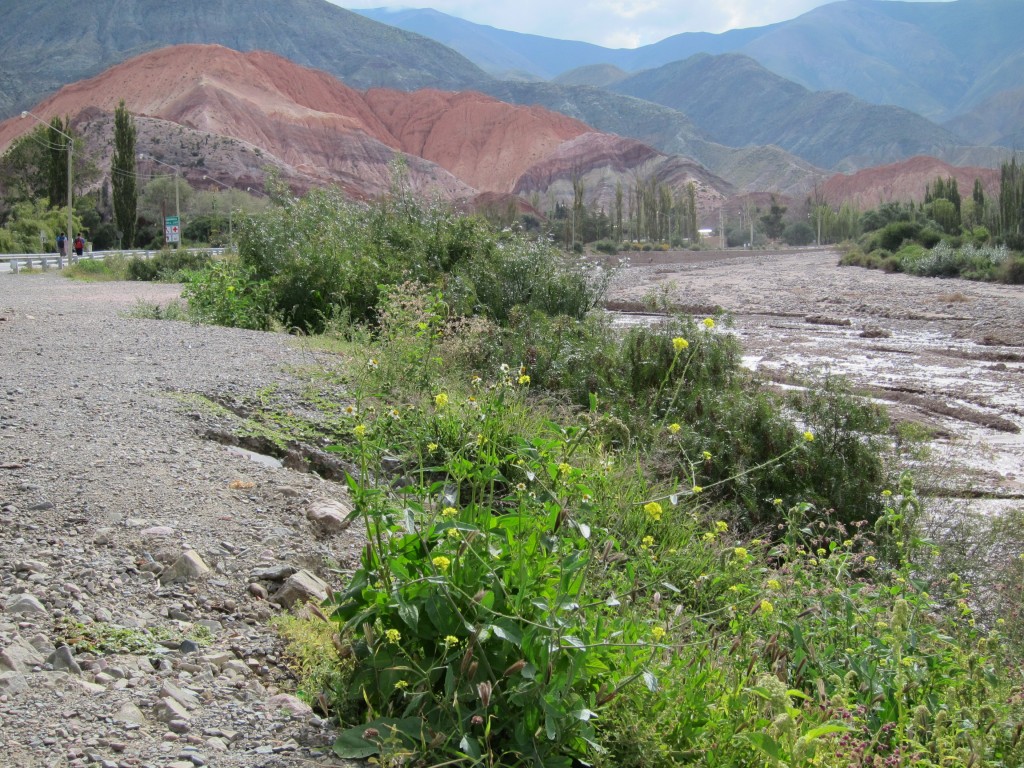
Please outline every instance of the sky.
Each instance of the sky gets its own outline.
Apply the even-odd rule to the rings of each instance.
[[[793,18],[815,7],[826,4],[829,0],[514,0],[510,2],[499,0],[431,0],[395,2],[366,0],[331,0],[337,4],[350,9],[378,7],[409,8],[430,8],[473,22],[512,31],[563,39],[578,40],[613,48],[631,48],[653,43],[682,32],[721,32],[731,29],[760,26]]]

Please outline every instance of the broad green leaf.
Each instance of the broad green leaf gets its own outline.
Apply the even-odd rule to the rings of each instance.
[[[737,735],[741,738],[747,741],[764,754],[774,761],[779,761],[781,758],[781,752],[780,745],[770,735],[763,733],[757,733],[745,732]]]
[[[368,723],[352,727],[340,733],[333,746],[333,750],[339,757],[351,759],[362,759],[379,753],[378,745],[363,738],[363,734],[369,729],[375,729],[379,735],[378,739],[386,741],[396,738],[407,747],[412,747],[420,741],[422,722],[419,718],[406,718],[400,719],[382,718]]]
[[[812,729],[803,734],[803,737],[809,741],[831,734],[848,732],[850,730],[848,727],[836,724],[826,724]]]
[[[496,623],[489,626],[491,630],[496,636],[509,642],[520,648],[522,641],[522,637],[518,629],[508,621],[500,623]]]

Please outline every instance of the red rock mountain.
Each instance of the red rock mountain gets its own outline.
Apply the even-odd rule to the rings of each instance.
[[[216,45],[173,46],[136,57],[90,79],[67,86],[31,110],[42,119],[69,115],[103,169],[110,162],[110,115],[122,98],[139,123],[139,150],[178,167],[200,187],[204,173],[242,187],[261,184],[264,166],[274,166],[298,190],[334,183],[356,198],[375,196],[388,190],[394,157],[404,155],[412,188],[453,200],[527,192],[560,193],[574,173],[601,181],[586,192],[587,201],[608,205],[615,178],[655,177],[677,185],[696,180],[705,200],[718,199],[730,186],[693,162],[667,156],[637,142],[593,132],[586,124],[543,108],[511,105],[478,93],[426,90],[410,93],[380,89],[359,93],[326,73],[300,66],[267,52],[242,53]],[[15,118],[0,124],[0,151],[36,124],[32,120]]]
[[[835,206],[847,202],[862,210],[873,208],[884,202],[920,202],[924,200],[926,186],[939,178],[955,178],[962,197],[970,196],[976,179],[980,179],[986,196],[998,195],[1000,187],[1000,170],[976,167],[955,167],[933,157],[919,156],[901,162],[862,170],[852,174],[837,174],[826,181],[822,187],[822,193],[825,199]]]

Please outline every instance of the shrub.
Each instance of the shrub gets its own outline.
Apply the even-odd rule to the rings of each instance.
[[[598,252],[610,255],[616,255],[619,250],[618,246],[615,242],[607,240],[602,240],[593,244],[593,248]]]
[[[922,227],[915,222],[905,221],[897,221],[888,224],[873,236],[874,247],[882,248],[894,252],[900,249],[905,241],[917,239]]]
[[[815,241],[815,230],[806,222],[798,221],[787,225],[783,233],[782,238],[787,244],[797,246],[803,246],[811,244]]]
[[[251,270],[245,266],[224,262],[214,262],[202,271],[194,273],[192,280],[186,285],[182,295],[187,299],[190,314],[200,322],[257,330],[269,330],[272,326],[272,306],[268,287],[263,282],[256,280]]]
[[[551,245],[518,233],[496,231],[481,218],[460,216],[442,205],[424,205],[404,194],[370,205],[355,204],[332,192],[314,191],[296,203],[249,218],[239,228],[239,252],[242,263],[251,269],[254,277],[267,283],[276,313],[286,326],[309,332],[319,332],[338,313],[358,322],[374,322],[383,287],[410,281],[441,286],[446,299],[459,314],[483,313],[504,323],[513,307],[520,305],[579,317],[594,305],[603,287],[590,281],[582,263],[564,258]]]
[[[1024,284],[1024,257],[1018,254],[1003,261],[999,269],[998,276],[999,281],[1004,283],[1016,285]]]
[[[187,280],[190,272],[201,269],[212,263],[212,256],[207,252],[195,252],[184,250],[165,250],[148,259],[135,256],[127,263],[127,276],[129,280],[140,281],[154,281],[181,282]]]

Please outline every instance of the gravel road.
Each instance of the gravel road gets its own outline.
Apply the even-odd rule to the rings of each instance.
[[[303,514],[313,499],[339,497],[342,489],[309,475],[257,463],[201,436],[213,424],[181,395],[200,392],[229,400],[268,385],[297,388],[302,382],[285,371],[319,361],[289,336],[126,317],[138,300],[165,304],[178,295],[179,286],[133,283],[80,283],[53,273],[0,276],[0,764],[14,766],[237,766],[345,765],[316,753],[334,740],[329,726],[288,694],[294,690],[268,619],[282,579],[303,567],[330,578],[323,562],[349,563],[361,544],[355,531],[324,538]],[[147,628],[166,640],[162,653],[69,653],[58,648],[69,629],[77,626]],[[189,634],[210,644],[181,643]]]

